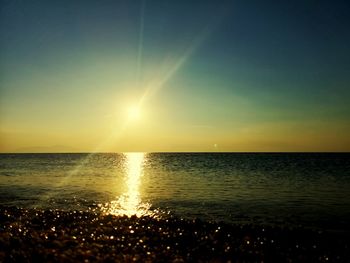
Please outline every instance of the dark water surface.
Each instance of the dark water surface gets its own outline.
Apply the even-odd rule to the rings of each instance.
[[[296,225],[340,231],[349,231],[350,213],[350,153],[328,153],[158,153],[130,154],[99,153],[95,154],[0,154],[0,205],[21,207],[56,208],[66,210],[83,210],[113,201],[132,213],[134,208],[143,202],[152,206],[149,210],[156,209],[187,218],[197,217],[207,220],[244,223],[257,223],[287,225]]]

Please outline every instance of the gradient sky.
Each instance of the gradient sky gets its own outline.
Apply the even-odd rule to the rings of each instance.
[[[0,25],[0,152],[22,152],[159,151],[350,151],[350,1],[260,1],[89,1],[37,1],[1,0]],[[127,111],[132,104],[140,108],[139,119],[130,118]]]

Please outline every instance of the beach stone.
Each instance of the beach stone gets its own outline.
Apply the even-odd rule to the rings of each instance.
[[[291,229],[284,227],[248,224],[228,224],[217,222],[210,222],[197,219],[183,219],[171,216],[161,219],[156,219],[149,217],[118,217],[110,215],[77,211],[66,211],[30,209],[26,210],[13,207],[0,207],[0,262],[141,262],[269,262],[349,262],[349,236],[345,233],[328,233],[321,231],[317,232],[299,227]]]

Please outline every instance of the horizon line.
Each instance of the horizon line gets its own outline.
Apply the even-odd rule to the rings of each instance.
[[[251,153],[301,153],[350,153],[350,151],[135,151],[107,152],[109,151],[103,152],[104,151],[98,152],[87,152],[83,151],[81,152],[0,152],[0,154],[115,154],[136,153],[150,153],[148,154],[159,153],[191,153],[195,154],[196,153],[211,153],[209,154],[216,153],[240,153],[244,154]]]

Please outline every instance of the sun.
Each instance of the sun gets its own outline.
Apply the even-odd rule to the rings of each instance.
[[[128,116],[129,120],[136,120],[140,118],[141,112],[140,107],[136,105],[133,105],[128,108]]]

